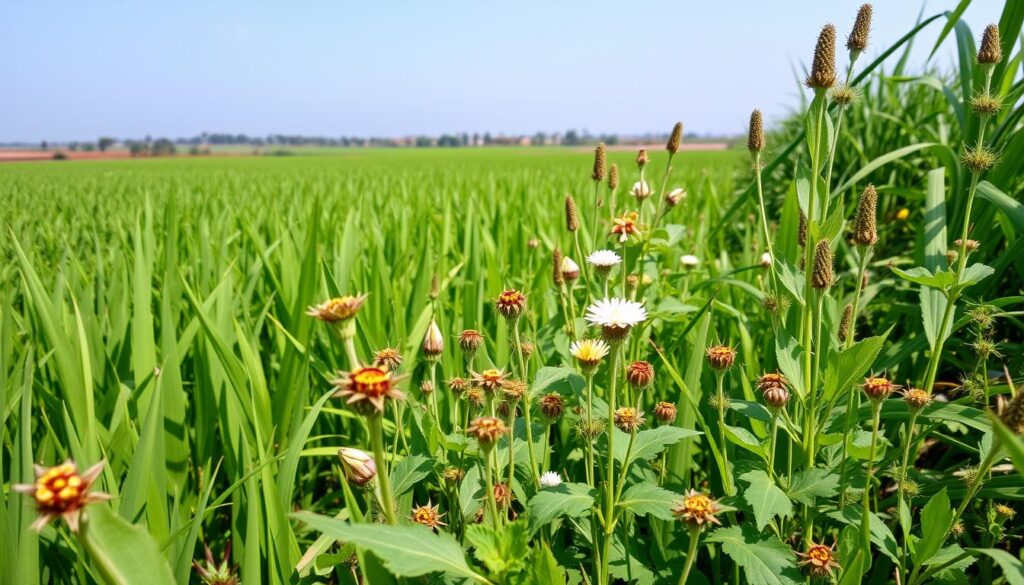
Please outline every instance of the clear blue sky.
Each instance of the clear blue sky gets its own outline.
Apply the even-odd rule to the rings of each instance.
[[[689,132],[741,133],[752,107],[761,107],[771,119],[778,119],[797,101],[793,70],[809,60],[820,25],[832,21],[844,42],[860,0],[744,0],[576,2],[522,0],[515,2],[286,1],[218,0],[162,2],[157,1],[8,1],[0,10],[0,141],[94,139],[98,136],[191,136],[204,131],[379,136],[466,131],[517,133],[585,128],[593,132],[662,132],[681,119]],[[900,37],[914,24],[923,3],[912,0],[876,0],[870,57]],[[1000,16],[1003,0],[975,0],[965,16],[975,34]],[[954,8],[956,0],[933,0],[924,5],[926,15]],[[938,66],[949,67],[952,53],[948,50],[935,59]],[[928,50],[922,41],[915,52],[922,62]],[[941,25],[935,24],[925,39],[934,40]]]

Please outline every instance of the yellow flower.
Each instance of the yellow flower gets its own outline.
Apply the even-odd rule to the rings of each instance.
[[[672,511],[677,518],[695,527],[700,528],[707,524],[721,525],[716,515],[721,508],[717,501],[704,494],[691,489],[685,496],[682,501],[676,504]]]
[[[909,218],[910,213],[909,209],[905,208],[901,208],[896,215],[896,219],[899,221],[905,221]]]
[[[332,397],[346,398],[346,404],[350,405],[356,410],[365,414],[375,411],[379,413],[383,412],[386,399],[403,400],[406,394],[397,389],[397,383],[402,377],[394,377],[389,370],[378,367],[370,366],[357,369],[350,372],[341,372],[341,377],[331,382],[338,388]]]
[[[322,321],[332,323],[342,321],[346,321],[354,317],[358,312],[367,298],[367,294],[360,294],[355,296],[349,295],[330,299],[318,305],[310,307],[306,314]]]

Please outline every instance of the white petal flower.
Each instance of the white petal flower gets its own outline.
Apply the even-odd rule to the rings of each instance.
[[[760,262],[762,266],[766,268],[770,267],[773,263],[772,255],[768,252],[764,252],[761,256]]]
[[[623,299],[615,298],[598,300],[586,309],[586,320],[593,325],[597,325],[605,328],[609,327],[627,329],[647,319],[647,312],[641,303]]]
[[[680,257],[680,261],[683,266],[687,268],[694,268],[698,266],[700,262],[697,256],[693,255],[684,255]]]
[[[547,471],[542,474],[539,479],[540,486],[547,488],[556,487],[562,483],[562,478],[557,472],[551,471]]]
[[[603,267],[610,268],[621,263],[622,259],[615,251],[605,249],[596,251],[589,255],[586,259],[589,263],[596,267]]]
[[[566,256],[562,259],[561,269],[564,274],[574,274],[578,275],[580,268],[578,264],[573,261],[570,257]]]
[[[650,187],[646,181],[637,181],[633,186],[631,191],[634,197],[642,199],[647,197],[652,194]]]

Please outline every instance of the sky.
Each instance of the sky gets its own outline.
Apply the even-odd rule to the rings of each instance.
[[[88,140],[104,135],[122,138],[194,136],[204,131],[264,135],[272,133],[335,136],[397,136],[459,132],[519,134],[585,129],[593,133],[665,133],[677,119],[698,135],[743,133],[751,108],[762,108],[770,121],[782,118],[800,99],[794,73],[808,63],[821,25],[835,22],[842,47],[861,0],[543,1],[308,1],[206,0],[150,1],[6,1],[0,11],[0,142]],[[868,57],[875,56],[913,27],[920,13],[928,15],[955,8],[956,0],[877,0]],[[1002,12],[1004,0],[974,0],[964,16],[976,36]],[[936,21],[915,47],[915,61],[923,63],[942,25]],[[952,41],[932,62],[947,69],[954,63]],[[845,68],[846,50],[841,50],[839,64]]]

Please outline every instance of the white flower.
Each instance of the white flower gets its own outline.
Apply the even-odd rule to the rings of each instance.
[[[645,181],[637,181],[633,186],[631,192],[633,196],[639,199],[643,199],[650,196],[652,192],[647,182]]]
[[[762,267],[766,268],[770,267],[773,263],[772,255],[768,252],[764,252],[761,256],[760,262]]]
[[[541,487],[550,488],[559,486],[562,482],[562,478],[557,472],[551,471],[547,471],[540,476],[539,481]]]
[[[647,319],[647,312],[641,303],[623,299],[615,298],[598,300],[586,309],[586,320],[593,325],[597,325],[605,328],[609,327],[623,329],[627,329]]]
[[[668,205],[673,206],[677,205],[679,201],[686,198],[687,194],[684,188],[676,188],[671,191],[665,196],[665,200]]]
[[[578,264],[573,261],[569,256],[565,256],[562,261],[561,268],[564,278],[571,280],[575,280],[579,275],[580,268]]]
[[[598,250],[587,256],[586,261],[596,267],[603,268],[611,268],[621,263],[622,259],[616,252],[604,249],[606,250]]]
[[[699,264],[699,260],[697,256],[693,255],[684,255],[680,257],[680,261],[683,266],[687,268],[696,268]]]

